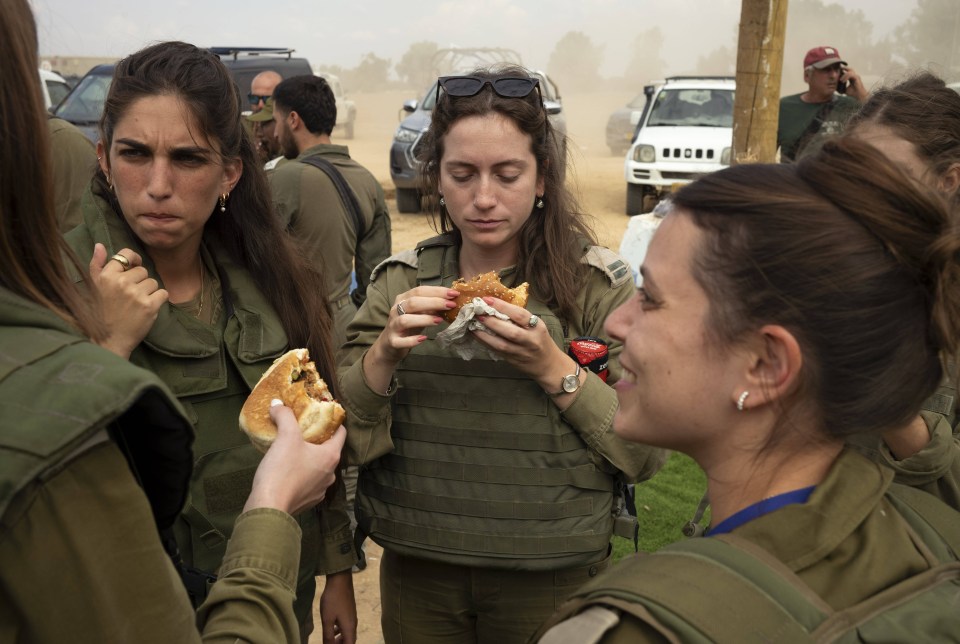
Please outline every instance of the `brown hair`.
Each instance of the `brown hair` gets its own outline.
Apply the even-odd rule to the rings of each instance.
[[[856,134],[856,127],[862,125],[876,125],[890,128],[899,136],[913,144],[919,156],[927,162],[936,176],[940,176],[954,164],[960,163],[960,94],[946,86],[944,81],[931,73],[924,71],[894,86],[878,89],[852,118],[845,129],[845,133]],[[954,208],[960,207],[960,190],[956,190],[950,198]]]
[[[242,174],[229,198],[226,214],[216,206],[205,228],[220,239],[233,259],[248,269],[253,279],[279,315],[291,347],[306,347],[325,381],[332,389],[336,383],[332,343],[333,323],[321,275],[301,254],[273,211],[268,183],[252,142],[242,126],[240,115],[241,105],[239,92],[227,69],[213,53],[182,42],[166,42],[148,47],[120,61],[116,68],[100,122],[100,129],[105,148],[109,151],[115,126],[134,102],[146,96],[175,95],[187,105],[205,137],[219,142],[223,159],[241,159]],[[120,212],[119,204],[108,188],[103,172],[99,168],[94,179],[102,194],[108,195],[116,212]]]
[[[951,225],[944,200],[920,188],[873,147],[853,139],[842,139],[826,143],[821,151],[795,165],[742,165],[716,172],[678,191],[674,204],[686,211],[705,235],[695,261],[694,274],[711,299],[708,326],[722,348],[733,345],[744,333],[769,323],[782,325],[798,338],[804,357],[799,389],[787,403],[809,402],[819,415],[816,421],[829,435],[840,436],[899,427],[915,418],[923,401],[934,391],[942,376],[941,357],[955,352],[960,334],[960,235]]]
[[[532,293],[565,319],[572,319],[578,311],[577,298],[585,268],[580,261],[583,254],[583,243],[596,244],[595,236],[586,223],[574,198],[564,185],[565,157],[566,144],[562,136],[556,133],[549,121],[539,93],[535,90],[523,98],[506,98],[499,96],[488,83],[473,97],[450,97],[443,93],[432,112],[432,120],[419,151],[419,160],[424,165],[421,175],[422,191],[435,218],[439,218],[439,232],[450,232],[456,230],[451,218],[435,196],[439,193],[440,163],[444,153],[444,137],[455,122],[462,118],[497,113],[512,120],[519,130],[531,137],[531,150],[536,160],[538,175],[544,179],[544,209],[532,208],[532,213],[519,232],[518,280],[530,282]],[[505,65],[473,71],[472,75],[485,79],[512,77],[527,77],[532,74],[521,66]]]
[[[49,309],[89,337],[97,340],[103,337],[103,326],[96,312],[96,301],[91,301],[78,291],[62,260],[65,256],[76,268],[79,274],[86,276],[59,233],[54,212],[49,134],[38,70],[36,26],[27,0],[0,0],[0,115],[0,264],[0,284],[14,293]]]

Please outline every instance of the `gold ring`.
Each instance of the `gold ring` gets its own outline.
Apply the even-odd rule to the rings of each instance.
[[[123,267],[123,271],[128,271],[131,267],[130,261],[126,257],[119,253],[117,253],[110,258],[111,260],[116,261]]]

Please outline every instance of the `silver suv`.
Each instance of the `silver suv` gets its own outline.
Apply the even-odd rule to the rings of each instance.
[[[419,188],[419,163],[417,159],[417,152],[423,135],[429,128],[437,93],[435,80],[419,102],[413,99],[404,102],[402,109],[407,115],[401,122],[395,133],[390,152],[390,173],[396,188],[397,210],[402,213],[413,213],[421,211],[421,196]],[[531,75],[539,78],[541,92],[548,117],[560,140],[565,140],[566,125],[562,109],[561,99],[556,85],[544,72],[532,71]]]

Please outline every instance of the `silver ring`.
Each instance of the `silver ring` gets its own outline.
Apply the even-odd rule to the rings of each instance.
[[[397,313],[400,317],[406,313],[404,309],[403,304],[404,301],[400,301],[402,302],[397,303],[396,308]]]
[[[117,261],[122,267],[124,272],[125,271],[129,270],[131,267],[130,261],[126,257],[118,253],[109,258],[113,261]]]
[[[527,325],[530,329],[536,327],[540,320],[540,318],[536,315],[534,314],[533,313],[528,321]]]

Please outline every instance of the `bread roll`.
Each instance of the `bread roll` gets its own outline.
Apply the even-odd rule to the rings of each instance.
[[[323,443],[333,435],[345,418],[345,410],[332,397],[325,382],[320,377],[313,362],[309,360],[308,349],[294,349],[277,358],[263,375],[243,405],[239,419],[240,428],[247,434],[255,448],[265,453],[277,435],[277,428],[270,416],[269,410],[273,399],[278,399],[292,409],[298,421],[306,441],[315,444]]]
[[[521,307],[525,307],[528,296],[528,283],[525,282],[513,289],[506,288],[500,281],[496,272],[491,271],[477,276],[466,282],[461,279],[454,281],[451,288],[461,293],[456,299],[456,307],[447,311],[444,317],[449,322],[453,322],[463,306],[477,297],[494,297]]]

